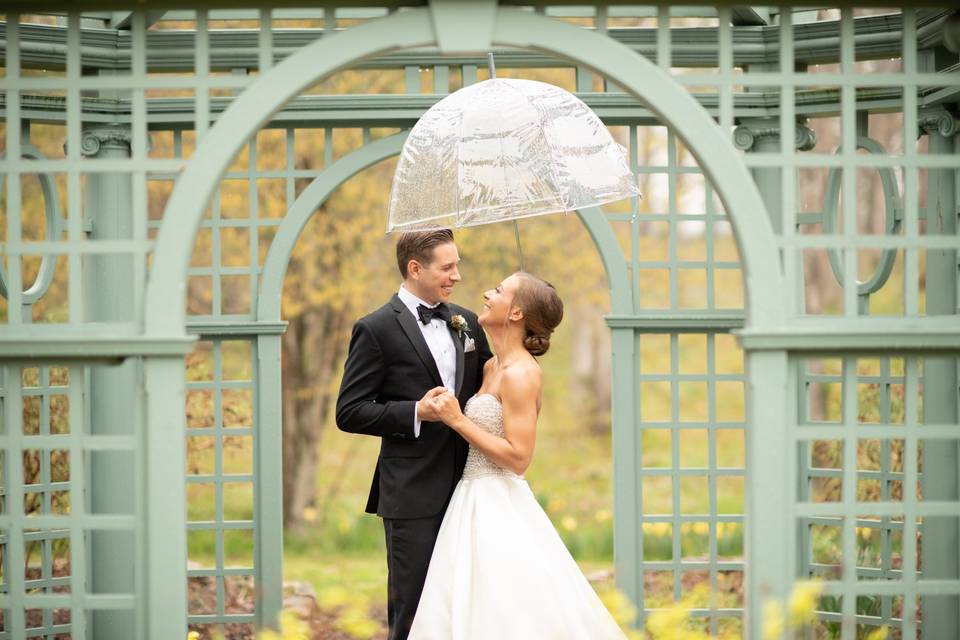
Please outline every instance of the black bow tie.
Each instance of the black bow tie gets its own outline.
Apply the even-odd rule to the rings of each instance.
[[[421,324],[428,325],[433,318],[437,318],[449,323],[450,319],[450,314],[449,309],[445,303],[441,303],[432,308],[422,305],[418,305],[417,311]]]

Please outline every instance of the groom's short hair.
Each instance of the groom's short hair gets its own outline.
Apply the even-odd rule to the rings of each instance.
[[[415,260],[426,266],[430,264],[433,258],[433,249],[437,246],[455,241],[451,229],[441,229],[430,231],[408,232],[401,234],[397,242],[396,251],[399,270],[403,278],[407,278],[407,267],[410,260]]]

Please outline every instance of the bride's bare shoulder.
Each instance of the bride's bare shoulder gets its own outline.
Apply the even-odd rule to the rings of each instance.
[[[502,377],[503,381],[512,387],[524,389],[539,389],[542,378],[542,372],[538,363],[532,357],[529,362],[520,362],[511,364],[509,367],[504,367],[502,371]]]

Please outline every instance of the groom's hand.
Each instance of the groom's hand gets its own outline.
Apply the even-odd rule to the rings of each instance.
[[[457,421],[462,415],[458,400],[454,394],[446,389],[442,389],[440,393],[436,394],[431,401],[438,414],[438,419],[448,425],[454,428]]]
[[[417,403],[417,417],[422,421],[426,421],[435,422],[440,420],[440,415],[435,404],[432,400],[438,395],[446,391],[446,387],[435,387],[427,392]]]

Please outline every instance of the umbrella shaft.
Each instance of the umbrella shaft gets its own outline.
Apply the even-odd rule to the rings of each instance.
[[[525,271],[524,267],[524,263],[521,245],[520,235],[519,228],[517,221],[513,220],[514,229],[517,248],[519,260],[519,265],[520,271]]]

